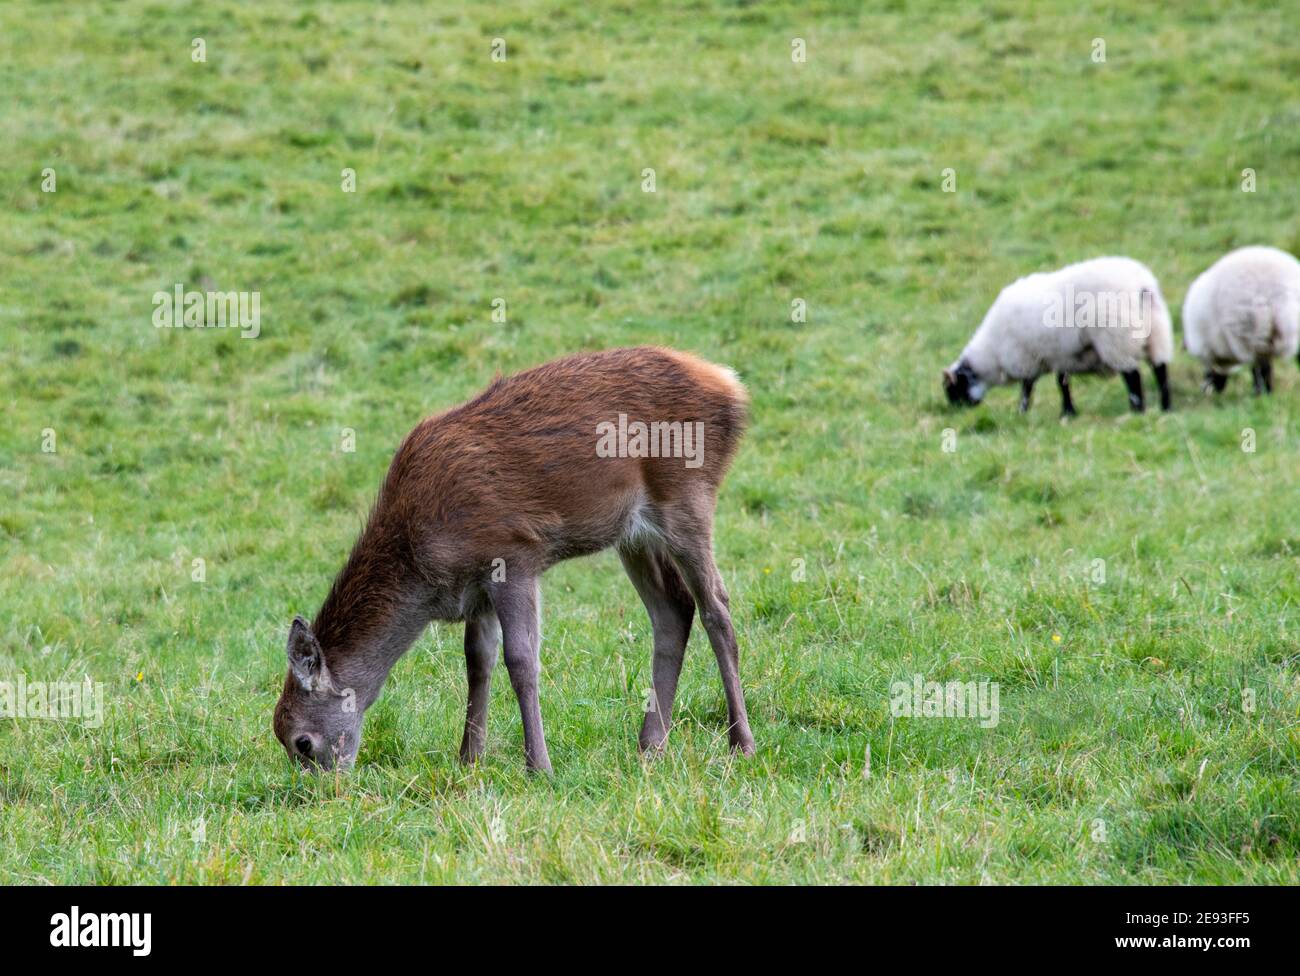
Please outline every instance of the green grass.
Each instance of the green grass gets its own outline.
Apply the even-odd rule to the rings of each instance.
[[[1240,375],[1218,401],[1199,393],[1198,367],[1181,353],[1172,370],[1177,412],[1129,416],[1119,379],[1077,381],[1078,421],[1062,426],[1050,383],[1024,418],[1007,387],[976,411],[949,412],[937,382],[1001,286],[1021,274],[1108,252],[1136,256],[1157,271],[1175,314],[1192,277],[1232,246],[1267,242],[1300,253],[1300,12],[1198,0],[1173,7],[1055,2],[956,11],[946,4],[858,3],[517,5],[467,14],[458,3],[205,4],[200,12],[133,0],[93,5],[9,4],[0,9],[3,292],[0,296],[0,680],[91,677],[106,684],[105,725],[0,720],[0,882],[805,882],[1294,883],[1300,880],[1300,599],[1296,364],[1281,364],[1273,398],[1253,399]],[[672,344],[737,367],[753,393],[753,425],[719,502],[717,559],[730,586],[758,757],[740,762],[727,755],[720,680],[703,634],[693,636],[668,753],[648,765],[634,751],[649,660],[649,622],[612,554],[560,565],[546,577],[542,704],[556,776],[525,776],[518,713],[503,671],[496,676],[487,761],[468,771],[455,762],[465,690],[459,629],[435,626],[399,665],[370,715],[356,773],[313,782],[294,777],[270,731],[290,617],[314,612],[351,543],[397,442],[421,416],[470,396],[493,377],[567,352],[645,342]],[[262,335],[153,328],[151,294],[174,285],[262,292]],[[999,682],[1001,723],[890,717],[889,684],[913,678]],[[793,37],[807,39],[808,63],[791,63]],[[340,192],[342,168],[356,169],[358,193]],[[191,62],[191,38],[205,38],[207,63]],[[490,60],[492,38],[507,39],[507,61]],[[1258,192],[1240,192],[1244,168],[1257,171]]]

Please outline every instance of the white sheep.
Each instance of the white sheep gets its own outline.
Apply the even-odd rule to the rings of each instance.
[[[1021,387],[1020,411],[1027,411],[1034,382],[1043,373],[1055,372],[1062,395],[1063,415],[1075,415],[1068,379],[1074,373],[1120,373],[1125,381],[1132,410],[1142,412],[1144,404],[1139,366],[1142,361],[1151,362],[1163,410],[1171,407],[1167,370],[1174,349],[1170,316],[1154,274],[1140,262],[1125,257],[1103,257],[1067,266],[1051,273],[1035,273],[1019,279],[1002,290],[958,360],[942,374],[945,392],[952,403],[978,404],[988,387],[1019,380]]]
[[[1200,275],[1189,288],[1183,306],[1184,347],[1206,365],[1206,387],[1222,392],[1229,372],[1246,363],[1252,364],[1255,394],[1272,391],[1272,358],[1295,356],[1300,345],[1300,261],[1286,252],[1271,247],[1253,246],[1231,251]]]

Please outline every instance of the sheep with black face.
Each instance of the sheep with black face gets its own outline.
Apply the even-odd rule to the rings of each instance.
[[[1034,383],[1043,373],[1056,372],[1065,416],[1076,414],[1068,381],[1076,373],[1119,373],[1125,381],[1131,409],[1139,413],[1145,408],[1139,365],[1150,362],[1164,411],[1171,407],[1167,370],[1174,349],[1170,317],[1154,274],[1140,262],[1125,257],[1105,257],[1070,265],[1053,272],[1027,275],[1003,289],[959,358],[943,374],[943,388],[950,403],[968,405],[980,404],[989,388],[1013,382],[1021,384],[1020,411],[1027,411]]]

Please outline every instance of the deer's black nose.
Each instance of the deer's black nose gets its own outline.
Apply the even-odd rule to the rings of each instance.
[[[310,737],[304,734],[296,738],[294,744],[297,751],[300,755],[307,758],[311,758],[312,754],[312,741]]]

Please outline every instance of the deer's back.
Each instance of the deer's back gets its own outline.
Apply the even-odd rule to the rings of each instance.
[[[746,393],[731,371],[673,350],[639,347],[562,358],[497,381],[472,401],[421,422],[397,451],[379,498],[376,515],[405,522],[417,548],[423,544],[439,547],[443,561],[478,562],[485,558],[519,558],[528,551],[544,563],[609,547],[645,509],[656,510],[703,494],[712,500],[738,445],[746,419]],[[691,436],[702,434],[697,456],[636,457],[637,445],[620,443],[617,432],[638,423]],[[621,450],[609,457],[611,442]]]

